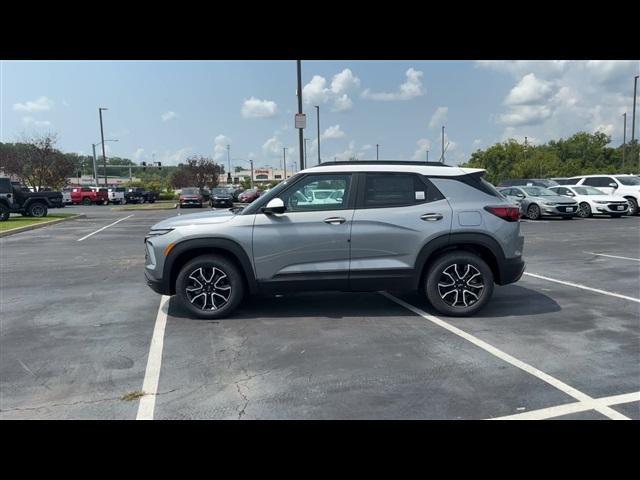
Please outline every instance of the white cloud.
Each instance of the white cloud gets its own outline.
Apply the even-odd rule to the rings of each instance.
[[[365,89],[362,93],[362,97],[367,99],[379,101],[399,101],[409,100],[424,95],[421,78],[423,76],[423,72],[410,68],[405,73],[407,80],[402,84],[400,86],[398,92],[381,92],[375,93],[370,91],[370,89]]]
[[[429,124],[429,128],[433,128],[441,125],[446,118],[448,111],[448,107],[438,107],[432,116]]]
[[[143,148],[139,148],[135,150],[135,151],[132,155],[133,160],[137,161],[141,160],[142,156],[143,156],[144,150]]]
[[[51,122],[46,120],[42,121],[37,120],[32,117],[28,116],[22,119],[23,123],[28,126],[41,127],[46,127],[51,126]]]
[[[507,96],[504,103],[507,105],[521,105],[537,103],[546,99],[549,97],[552,91],[551,83],[537,78],[534,73],[530,73],[522,77],[522,78],[511,90]]]
[[[337,112],[344,112],[350,110],[353,106],[353,102],[349,96],[348,92],[358,89],[361,83],[359,78],[355,76],[351,70],[347,68],[341,72],[333,76],[330,86],[327,86],[327,80],[323,77],[319,75],[314,75],[311,81],[303,87],[303,100],[306,105],[320,105],[333,100],[333,106],[332,111]]]
[[[615,128],[613,124],[600,124],[593,128],[592,131],[593,133],[600,132],[604,133],[610,136],[614,133]]]
[[[535,72],[540,76],[547,78],[552,78],[561,75],[573,63],[565,60],[541,61],[522,61],[518,60],[514,61],[510,60],[509,61],[493,60],[491,61],[477,61],[475,66],[479,67],[509,73],[519,78],[528,73]]]
[[[350,110],[353,106],[353,102],[348,96],[347,94],[343,94],[343,95],[335,99],[334,104],[332,111],[337,112],[342,112]]]
[[[349,91],[356,88],[360,87],[360,79],[354,76],[351,70],[347,68],[342,71],[334,76],[331,83],[331,91],[335,94],[339,95]]]
[[[422,160],[426,161],[426,152],[431,150],[431,144],[430,140],[424,138],[420,138],[416,143],[417,147],[412,157],[412,160],[417,161],[422,161]]]
[[[600,84],[614,83],[621,79],[627,78],[632,80],[634,75],[640,74],[640,62],[636,61],[601,60],[588,60],[585,65],[585,69],[590,78]]]
[[[341,130],[340,126],[338,123],[337,125],[331,126],[327,128],[321,136],[321,140],[334,139],[342,138],[345,137],[345,132]]]
[[[177,115],[175,112],[171,111],[164,112],[161,116],[162,121],[166,122],[177,117]]]
[[[473,141],[473,145],[474,147],[478,147],[482,144],[482,140],[480,139],[474,139]]]
[[[45,96],[41,96],[41,97],[34,101],[29,101],[22,103],[15,103],[12,108],[16,111],[31,112],[45,111],[49,110],[54,106],[54,102]]]
[[[261,100],[252,96],[251,98],[244,101],[241,111],[243,118],[266,118],[275,116],[277,113],[277,106],[276,102],[268,100]]]
[[[304,104],[317,105],[324,103],[329,99],[330,89],[326,87],[326,79],[323,77],[318,75],[314,75],[309,83],[304,86],[302,91]]]
[[[292,146],[286,146],[278,137],[278,135],[275,135],[270,138],[266,140],[262,147],[263,154],[268,157],[274,159],[283,159],[283,148],[286,147],[287,149],[287,161],[295,155],[296,149]]]
[[[534,106],[530,105],[523,105],[521,106],[513,107],[509,113],[499,115],[498,122],[505,125],[510,126],[534,125],[539,124],[550,117],[553,111],[548,107],[544,105],[538,105]]]
[[[219,134],[221,135],[216,136],[214,140],[214,155],[213,159],[217,161],[222,158],[226,159],[227,145],[231,145],[231,139],[223,134]]]

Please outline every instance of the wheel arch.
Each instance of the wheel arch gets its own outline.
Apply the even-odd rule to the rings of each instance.
[[[429,268],[437,258],[448,252],[457,251],[465,251],[476,254],[486,262],[493,274],[496,283],[501,284],[501,264],[505,259],[504,253],[498,242],[488,234],[473,232],[467,233],[455,233],[438,237],[425,245],[420,252],[416,261],[417,280],[416,288],[422,288]]]
[[[163,270],[163,279],[165,279],[165,289],[171,295],[175,294],[175,286],[177,277],[180,270],[187,262],[199,256],[209,254],[216,254],[223,255],[234,263],[239,269],[243,277],[249,292],[254,293],[257,291],[257,285],[251,261],[245,251],[239,244],[234,241],[226,239],[198,239],[186,240],[177,244],[165,259]]]

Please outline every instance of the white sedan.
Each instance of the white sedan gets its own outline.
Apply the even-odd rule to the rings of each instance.
[[[571,197],[578,202],[579,206],[577,215],[583,218],[590,217],[594,214],[604,214],[613,217],[619,217],[628,213],[629,203],[624,197],[607,194],[594,187],[586,186],[577,186],[562,185],[548,188],[560,195]]]

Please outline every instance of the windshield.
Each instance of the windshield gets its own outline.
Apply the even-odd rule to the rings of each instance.
[[[282,181],[277,185],[261,196],[248,207],[244,208],[243,214],[250,214],[254,213],[267,204],[270,200],[279,196],[280,192],[297,180],[300,177],[299,174],[291,177],[286,180]]]
[[[200,194],[200,193],[199,189],[195,188],[183,188],[181,194],[184,195],[196,195]]]
[[[596,188],[592,187],[574,187],[573,190],[574,190],[576,194],[583,195],[604,195],[604,192],[601,191]]]
[[[614,177],[623,185],[628,186],[633,186],[640,185],[640,177],[632,176],[622,176],[618,177]]]
[[[228,194],[230,193],[227,189],[221,188],[215,188],[210,192],[217,195],[224,194]]]
[[[557,193],[554,192],[546,188],[540,187],[529,186],[525,187],[520,187],[523,191],[529,195],[534,196],[557,196]]]

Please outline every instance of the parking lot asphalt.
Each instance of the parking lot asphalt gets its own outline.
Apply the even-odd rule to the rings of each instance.
[[[142,397],[153,400],[153,419],[486,419],[516,415],[560,419],[640,418],[640,217],[524,221],[526,275],[516,284],[496,288],[491,302],[474,318],[450,318],[438,315],[420,294],[340,293],[325,292],[249,298],[231,318],[212,321],[191,319],[173,300],[169,302],[160,360],[158,389]],[[122,396],[142,391],[161,298],[146,286],[143,276],[143,238],[152,224],[183,211],[113,211],[109,206],[67,207],[65,213],[86,213],[87,217],[0,239],[0,419],[136,419],[141,399],[122,400]]]

